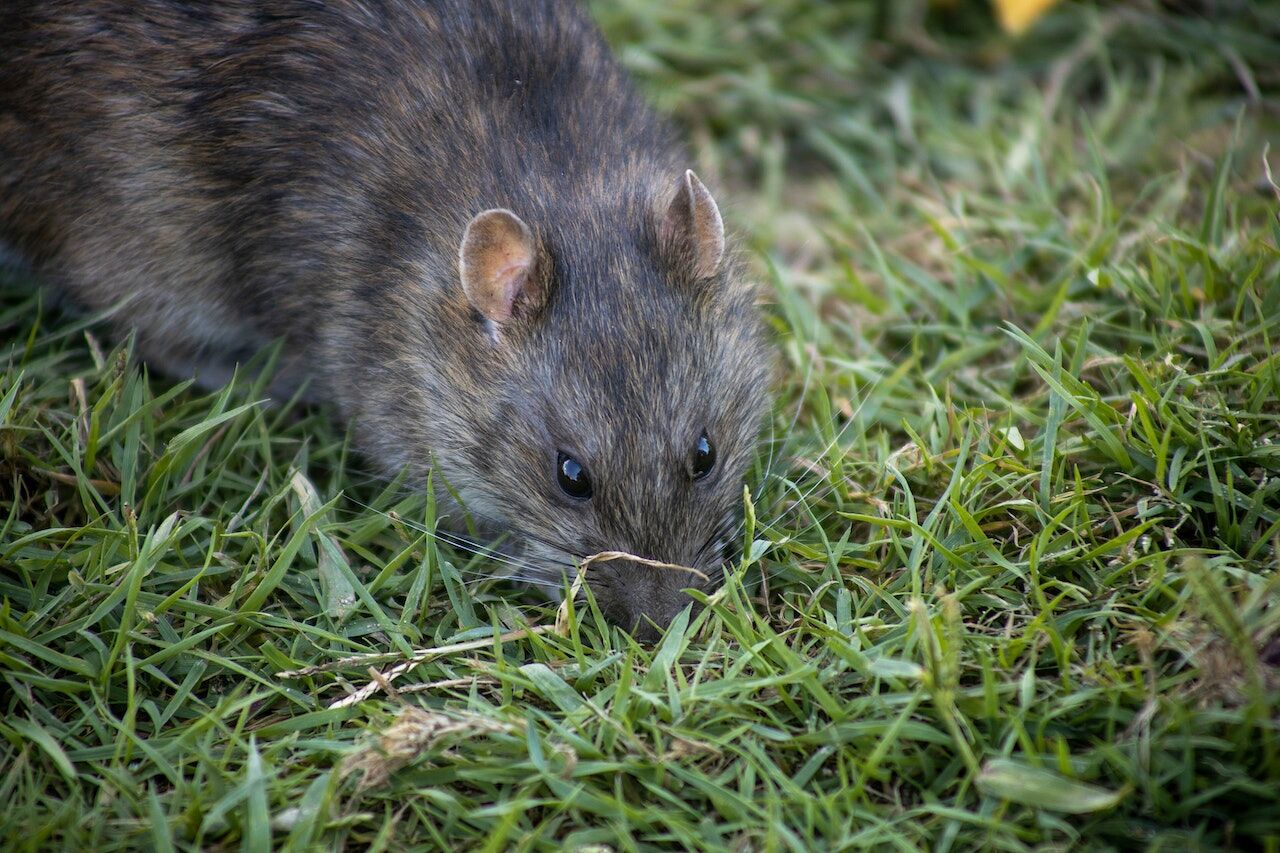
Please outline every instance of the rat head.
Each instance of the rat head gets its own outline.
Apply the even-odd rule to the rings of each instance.
[[[547,584],[573,577],[577,561],[600,552],[619,552],[685,570],[620,558],[592,561],[585,578],[607,618],[642,637],[650,637],[691,601],[685,588],[714,589],[735,541],[746,469],[754,453],[771,367],[752,288],[742,282],[726,251],[723,225],[715,201],[696,176],[687,171],[665,194],[619,205],[613,217],[560,215],[533,228],[510,210],[487,210],[472,219],[462,240],[459,267],[463,290],[475,314],[475,335],[484,337],[489,357],[475,367],[474,387],[483,388],[467,415],[486,444],[465,449],[453,478],[469,510],[513,533],[523,565],[518,574]]]

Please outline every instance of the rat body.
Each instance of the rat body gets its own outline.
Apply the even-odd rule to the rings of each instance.
[[[284,339],[284,387],[301,382],[353,423],[360,446],[382,471],[423,485],[434,469],[485,527],[510,532],[522,561],[546,580],[559,581],[584,556],[608,550],[695,568],[718,580],[767,398],[769,362],[752,288],[741,282],[713,198],[690,171],[671,133],[636,93],[583,9],[571,0],[374,0],[189,3],[172,0],[9,0],[0,6],[0,235],[73,302],[95,309],[117,308],[120,327],[135,331],[142,356],[168,371],[220,382],[242,360],[274,340]],[[587,579],[608,618],[643,633],[664,624],[690,600],[680,590],[705,584],[690,574],[614,559],[593,565]]]

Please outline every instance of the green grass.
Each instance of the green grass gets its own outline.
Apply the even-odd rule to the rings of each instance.
[[[744,563],[710,608],[648,649],[578,611],[567,636],[494,637],[555,620],[554,608],[485,575],[486,562],[432,541],[433,506],[371,481],[324,411],[262,405],[263,387],[246,378],[211,396],[155,376],[90,323],[53,312],[24,276],[8,274],[0,301],[0,843],[15,849],[222,848],[730,849],[1280,848],[1280,195],[1264,174],[1264,142],[1280,142],[1280,9],[1220,2],[1221,19],[1141,3],[1056,11],[1020,43],[997,34],[978,4],[925,15],[920,4],[625,0],[596,8],[625,61],[690,134],[700,172],[723,187],[728,216],[753,245],[782,364],[776,411],[754,475]],[[420,648],[464,644],[428,657],[384,691],[348,708],[327,707]],[[276,673],[337,661],[337,669],[295,678]]]

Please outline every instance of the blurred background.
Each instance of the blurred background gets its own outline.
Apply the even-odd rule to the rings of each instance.
[[[759,245],[775,248],[805,267],[805,252],[838,250],[804,213],[833,215],[837,226],[885,212],[899,214],[912,196],[931,195],[942,203],[966,185],[977,190],[999,179],[1011,191],[1031,170],[1091,138],[1104,165],[1137,174],[1165,169],[1187,158],[1207,164],[1221,154],[1238,118],[1274,129],[1280,110],[1280,4],[1229,0],[1185,0],[1103,3],[1056,3],[1052,0],[905,0],[822,2],[799,0],[618,0],[592,4],[596,17],[653,100],[686,128],[701,169],[720,182],[751,189],[753,197],[743,200]],[[1261,183],[1259,160],[1248,164]]]

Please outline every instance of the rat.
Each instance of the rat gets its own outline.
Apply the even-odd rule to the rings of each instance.
[[[593,562],[584,578],[607,619],[650,640],[689,603],[688,588],[713,590],[733,552],[746,472],[769,401],[770,352],[754,289],[729,241],[716,200],[692,171],[671,127],[640,96],[584,8],[571,0],[234,0],[212,4],[166,0],[6,0],[0,7],[0,233],[56,291],[89,310],[110,310],[148,364],[217,385],[256,351],[282,340],[278,395],[302,385],[352,426],[358,446],[380,473],[426,488],[429,472],[483,529],[507,536],[524,580],[560,588],[582,560],[605,551],[623,555]]]

